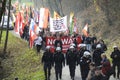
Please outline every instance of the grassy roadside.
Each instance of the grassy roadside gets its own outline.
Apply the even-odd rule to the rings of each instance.
[[[9,34],[9,38],[7,51],[7,55],[6,59],[2,59],[2,62],[3,70],[2,74],[4,78],[3,80],[14,80],[15,77],[18,77],[19,79],[20,80],[43,80],[44,78],[43,70],[41,62],[41,55],[38,56],[35,51],[34,49],[30,49],[28,48],[28,44],[27,42],[20,39],[14,36],[10,33]],[[5,39],[5,31],[3,34],[2,40],[2,44],[0,44],[0,49],[0,53],[2,53],[1,51],[2,51]]]

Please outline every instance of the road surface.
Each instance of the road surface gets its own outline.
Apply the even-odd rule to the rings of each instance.
[[[71,80],[71,78],[70,78],[69,67],[68,66],[66,66],[63,68],[63,72],[62,72],[62,79],[61,80]],[[75,72],[75,80],[83,80],[81,79],[81,74],[80,74],[80,67],[78,66],[76,67],[76,70],[75,70],[76,72]],[[50,80],[56,80],[56,78],[55,78],[55,71],[54,71],[54,68],[52,68],[51,72],[52,70],[51,79]],[[120,79],[115,79],[111,75],[110,80],[120,80]],[[60,80],[60,79],[59,80]]]

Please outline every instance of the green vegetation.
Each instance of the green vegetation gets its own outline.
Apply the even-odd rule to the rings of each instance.
[[[2,59],[3,72],[5,73],[2,74],[4,79],[2,80],[14,80],[15,77],[18,77],[19,79],[20,80],[42,80],[44,79],[44,75],[42,66],[41,61],[41,55],[37,55],[35,50],[33,49],[29,49],[28,47],[28,43],[25,41],[24,41],[21,39],[14,36],[10,33],[9,34],[8,46],[7,48],[6,59]],[[0,53],[1,55],[2,51],[5,39],[5,33],[4,31],[2,39],[2,43],[0,45]]]
[[[24,3],[29,6],[33,6],[34,4],[32,0],[18,0],[20,3],[22,5]],[[17,0],[13,0],[12,1],[12,3],[15,3]]]

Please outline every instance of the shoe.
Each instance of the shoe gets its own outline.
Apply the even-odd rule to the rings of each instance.
[[[74,77],[71,79],[74,80]]]
[[[60,80],[61,80],[61,76],[60,75]]]
[[[116,78],[119,80],[120,80],[120,78],[118,77]]]
[[[117,78],[115,77],[117,76],[113,75],[114,78]]]
[[[50,78],[47,79],[50,80]]]

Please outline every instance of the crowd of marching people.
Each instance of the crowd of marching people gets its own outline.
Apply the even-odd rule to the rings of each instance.
[[[37,39],[34,40],[34,46],[36,46],[37,52],[39,54],[42,47],[45,51],[43,54],[42,59],[43,67],[44,65],[45,80],[50,80],[51,70],[52,66],[53,67],[55,68],[55,72],[56,80],[61,79],[62,79],[62,68],[67,65],[68,67],[69,65],[69,69],[71,80],[75,80],[75,72],[76,66],[80,65],[80,71],[82,80],[109,80],[111,75],[113,74],[114,78],[120,79],[119,74],[120,76],[120,52],[118,47],[116,46],[113,47],[113,51],[110,56],[112,59],[112,66],[109,60],[106,55],[107,47],[103,40],[102,39],[98,40],[95,36],[90,36],[92,35],[87,36],[87,37],[83,35],[81,39],[82,39],[82,41],[79,45],[77,42],[75,38],[80,35],[75,33],[72,36],[64,32],[56,33],[51,33],[49,32],[49,28],[45,29],[39,29],[39,33]],[[63,49],[62,44],[63,46],[61,39],[59,39],[63,36],[67,36],[74,37],[74,39],[73,43],[71,43],[66,53],[63,54],[62,49]],[[30,29],[29,31],[30,25],[30,20],[25,24],[22,35],[20,35],[21,37],[22,38],[28,41],[29,41],[30,35]],[[48,36],[52,36],[56,37],[56,39],[54,43],[54,47],[55,51],[53,52],[49,49],[52,47],[48,46],[47,46],[44,48],[46,39],[44,39]],[[36,17],[32,15],[32,13],[30,13],[29,16],[30,19]],[[38,25],[38,23],[36,20],[36,25]],[[117,66],[117,70],[116,69]],[[117,73],[115,72],[117,71]]]
[[[110,56],[112,59],[112,66],[109,60],[106,55],[107,47],[103,40],[101,39],[99,40],[94,36],[89,35],[88,37],[82,36],[82,42],[81,44],[77,44],[76,40],[73,41],[73,43],[71,43],[69,48],[65,54],[63,54],[62,49],[63,49],[62,45],[61,36],[71,36],[68,34],[60,33],[54,33],[54,34],[49,32],[49,28],[45,30],[43,29],[42,28],[39,32],[39,34],[37,39],[35,39],[34,43],[35,47],[36,45],[37,53],[40,53],[41,48],[44,46],[45,46],[45,40],[46,36],[52,36],[56,37],[55,44],[54,42],[55,53],[51,52],[50,48],[51,48],[50,46],[46,46],[45,50],[44,48],[42,48],[46,51],[43,53],[42,62],[44,66],[45,80],[50,80],[51,70],[52,67],[56,68],[55,69],[56,80],[61,79],[62,79],[62,68],[67,65],[68,67],[69,65],[69,69],[71,80],[75,80],[75,72],[76,66],[80,65],[80,71],[82,80],[109,80],[111,75],[113,74],[114,78],[120,79],[119,77],[120,73],[120,52],[117,46],[113,46],[114,50],[111,54]],[[22,38],[28,41],[29,41],[29,29],[30,23],[26,24],[28,25],[25,25],[22,36],[20,37]],[[75,37],[79,35],[80,34],[74,34],[70,37]],[[116,70],[117,71],[117,75],[116,72]],[[117,70],[116,69],[117,66]]]
[[[99,40],[98,42],[96,37],[84,37],[84,38],[81,44],[76,45],[73,41],[73,44],[72,42],[69,48],[65,54],[62,53],[62,42],[59,38],[61,37],[57,36],[58,39],[55,42],[55,52],[53,53],[51,53],[50,48],[50,46],[47,46],[42,58],[42,63],[44,63],[45,79],[46,80],[50,80],[51,69],[54,65],[55,69],[56,80],[61,79],[62,79],[62,68],[66,65],[70,66],[69,67],[69,69],[71,80],[75,80],[75,72],[76,66],[80,65],[80,71],[82,79],[83,80],[109,80],[111,75],[113,74],[114,78],[120,79],[119,77],[120,73],[120,61],[119,63],[120,57],[120,52],[117,46],[113,46],[113,51],[110,56],[112,59],[112,66],[109,60],[106,55],[107,46],[106,45],[103,40]],[[116,71],[117,71],[117,75],[116,76]],[[47,70],[48,68],[48,72],[47,74]],[[116,69],[117,66],[117,70]]]

